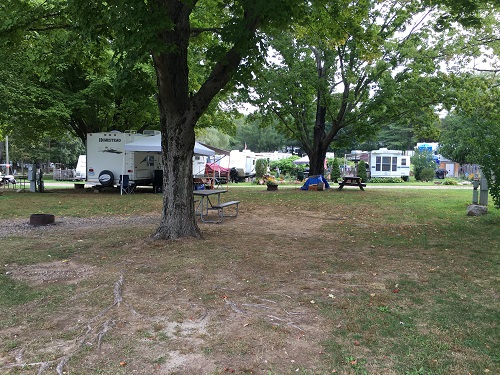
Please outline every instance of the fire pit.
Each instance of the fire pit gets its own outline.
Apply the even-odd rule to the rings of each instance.
[[[55,216],[52,214],[31,214],[30,217],[30,225],[37,226],[50,225],[55,223]]]

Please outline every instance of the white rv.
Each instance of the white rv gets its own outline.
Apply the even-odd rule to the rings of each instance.
[[[159,152],[137,151],[125,151],[125,145],[144,138],[154,136],[160,132],[154,131],[150,131],[143,134],[132,132],[121,132],[113,131],[111,132],[91,133],[87,134],[87,151],[86,170],[88,183],[97,186],[108,187],[120,184],[120,175],[124,174],[129,175],[129,179],[137,185],[151,185],[154,178],[154,171],[161,169],[161,160]]]
[[[410,156],[404,155],[402,151],[396,150],[389,150],[386,148],[379,148],[381,149],[369,152],[369,158],[368,162],[369,166],[369,178],[384,177],[400,177],[407,180],[410,175]]]
[[[86,155],[80,155],[78,159],[77,166],[76,165],[74,180],[77,181],[85,181],[86,179]]]
[[[242,151],[236,150],[230,151],[230,156],[229,169],[234,168],[238,171],[238,176],[240,181],[244,181],[246,178],[250,178],[255,177],[255,167],[256,157],[255,153],[246,149]]]
[[[208,161],[208,160],[207,156],[200,155],[196,155],[194,156],[193,157],[193,177],[197,178],[204,177],[205,175],[205,168]]]
[[[137,186],[153,185],[157,189],[161,184],[163,171],[161,157],[161,135],[159,131],[144,131],[143,134],[132,132],[114,132],[92,133],[87,134],[87,182],[92,185],[104,187],[120,185],[120,175],[128,175],[129,179]],[[216,152],[195,141],[193,164],[198,156],[213,156]]]

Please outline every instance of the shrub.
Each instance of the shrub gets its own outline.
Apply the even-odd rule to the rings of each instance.
[[[372,178],[368,181],[371,183],[402,183],[404,182],[401,178],[397,177],[374,177],[376,178]]]
[[[445,180],[443,184],[446,185],[458,185],[458,182],[453,179],[449,178],[445,179]]]
[[[255,168],[256,178],[262,178],[263,175],[267,173],[267,169],[268,163],[267,159],[257,159],[255,163]]]
[[[416,180],[421,181],[428,181],[433,180],[435,172],[434,172],[436,165],[433,159],[432,153],[425,151],[420,152],[416,152],[414,156],[410,158],[412,163]],[[433,171],[430,176],[429,178],[429,170]],[[421,174],[426,170],[423,177]]]
[[[366,163],[362,160],[358,163],[357,170],[357,176],[360,177],[362,182],[366,182],[367,180],[367,176]]]
[[[432,181],[434,178],[435,174],[435,170],[434,168],[426,167],[420,171],[419,179],[418,177],[417,180],[422,181]]]
[[[338,159],[334,158],[328,160],[328,165],[330,166],[331,170],[331,181],[336,182],[341,178],[340,165]]]
[[[271,161],[270,166],[271,170],[276,170],[274,169],[279,168],[281,174],[289,176],[295,175],[298,168],[299,167],[305,168],[302,166],[297,166],[292,162],[300,157],[294,156],[292,156],[285,159]]]

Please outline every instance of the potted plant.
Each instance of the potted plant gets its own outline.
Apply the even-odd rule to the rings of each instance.
[[[267,190],[270,191],[274,191],[278,190],[278,185],[277,181],[275,177],[270,175],[263,175],[264,181],[267,186]]]

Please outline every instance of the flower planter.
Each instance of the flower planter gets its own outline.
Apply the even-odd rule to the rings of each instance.
[[[267,185],[267,190],[270,191],[277,191],[278,189],[278,185]]]

